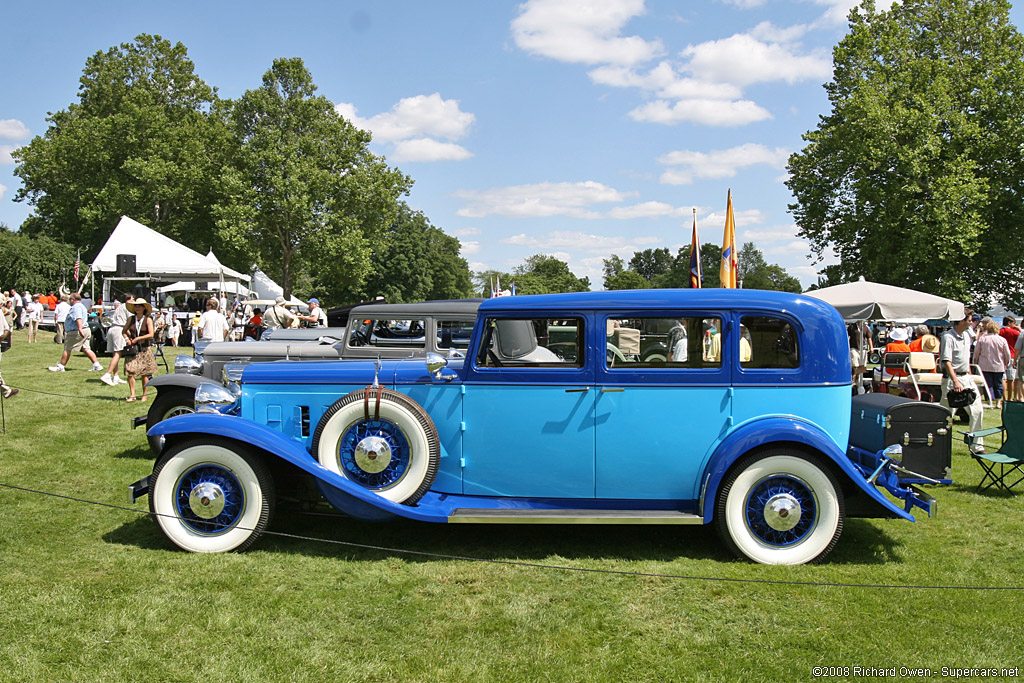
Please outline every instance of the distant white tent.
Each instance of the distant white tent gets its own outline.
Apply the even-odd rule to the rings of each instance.
[[[251,288],[256,299],[273,301],[277,296],[283,296],[283,288],[275,282],[258,267],[254,265],[251,281]],[[301,305],[305,303],[293,295],[287,303],[297,305]]]
[[[862,278],[856,282],[810,291],[805,294],[831,304],[839,311],[847,322],[870,320],[914,321],[919,322],[931,319],[961,320],[966,313],[963,303],[941,297],[900,287],[867,281]]]
[[[222,282],[216,281],[203,282],[201,281],[179,281],[168,285],[159,287],[157,291],[162,294],[181,292],[223,292],[247,297],[251,296],[251,292],[248,286],[239,282],[227,281]]]
[[[135,256],[135,271],[141,275],[160,280],[180,280],[205,277],[211,279],[250,282],[250,277],[220,264],[215,256],[213,260],[123,215],[92,264],[93,272],[110,275],[117,272],[117,256],[123,254]]]

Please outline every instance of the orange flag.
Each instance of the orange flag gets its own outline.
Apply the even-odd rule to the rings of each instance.
[[[720,270],[720,282],[722,288],[737,288],[737,255],[735,241],[735,223],[730,189],[728,195],[727,212],[724,232]]]

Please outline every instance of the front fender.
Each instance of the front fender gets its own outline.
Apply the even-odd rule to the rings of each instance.
[[[729,435],[718,447],[705,469],[702,479],[707,482],[703,496],[702,514],[706,522],[712,520],[717,493],[722,480],[729,468],[741,457],[752,450],[774,444],[797,443],[819,452],[830,459],[847,479],[856,485],[873,500],[895,515],[913,521],[913,516],[893,504],[873,485],[868,483],[861,473],[828,434],[813,424],[795,418],[771,417],[752,421],[742,425]]]
[[[172,373],[153,377],[148,384],[148,387],[157,389],[168,388],[184,388],[194,390],[198,387],[201,382],[207,381],[212,381],[200,375],[195,375],[180,373]]]
[[[252,445],[288,462],[313,476],[317,481],[325,495],[337,507],[356,516],[382,518],[378,511],[415,520],[433,522],[447,522],[447,514],[395,503],[357,485],[336,473],[321,466],[300,443],[262,425],[236,417],[207,413],[196,413],[162,421],[148,431],[149,436],[193,435],[197,437],[218,436]],[[336,503],[333,498],[338,494],[374,508],[374,514],[358,505],[354,509],[348,502]]]

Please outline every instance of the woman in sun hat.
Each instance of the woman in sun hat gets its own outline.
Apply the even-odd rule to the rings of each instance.
[[[152,307],[146,300],[137,298],[127,301],[126,306],[134,312],[134,316],[129,318],[123,329],[123,333],[125,338],[126,350],[137,344],[137,352],[126,361],[125,370],[128,377],[129,395],[126,399],[127,403],[136,401],[135,391],[136,377],[142,376],[142,391],[140,401],[146,401],[146,389],[150,377],[157,372],[157,365],[151,348],[151,344],[154,336],[154,327],[151,317]]]

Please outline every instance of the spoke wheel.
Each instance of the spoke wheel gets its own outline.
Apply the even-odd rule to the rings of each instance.
[[[165,536],[180,548],[193,552],[218,552],[241,551],[255,542],[269,525],[274,505],[274,487],[272,478],[264,463],[241,444],[223,439],[196,440],[175,444],[157,461],[151,479],[150,508]]]
[[[745,457],[731,470],[719,491],[715,511],[715,524],[726,545],[742,557],[765,564],[800,564],[822,560],[837,543],[842,530],[844,517],[844,501],[841,489],[833,474],[816,461],[797,453],[776,449]]]
[[[440,443],[434,423],[424,409],[406,395],[384,388],[377,410],[375,393],[370,397],[368,417],[364,390],[357,390],[338,400],[324,414],[317,426],[312,443],[312,452],[322,466],[393,502],[413,504],[423,496],[433,483],[440,461]]]

